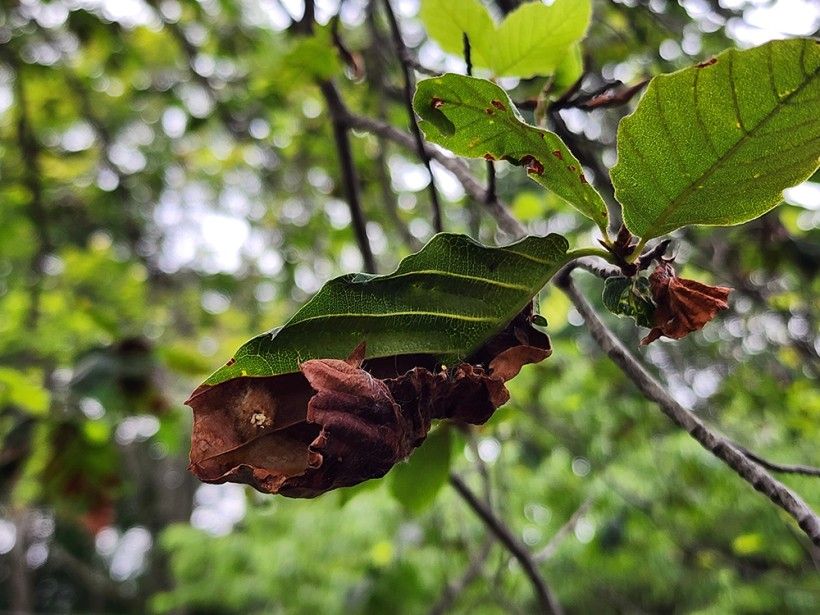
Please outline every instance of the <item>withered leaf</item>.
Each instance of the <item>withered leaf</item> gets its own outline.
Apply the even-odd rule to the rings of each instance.
[[[664,336],[673,339],[679,339],[694,331],[700,330],[720,311],[728,308],[727,298],[732,288],[710,286],[696,281],[677,277],[674,269],[669,262],[661,262],[650,276],[650,287],[656,306],[654,317],[654,326],[646,337],[641,340],[641,345],[646,345]]]
[[[246,483],[265,493],[277,493],[291,497],[313,497],[330,490],[382,476],[424,441],[434,418],[477,424],[485,423],[510,397],[504,383],[516,375],[524,364],[539,362],[551,354],[549,338],[533,327],[531,305],[463,362],[447,368],[428,355],[405,355],[364,361],[364,340],[347,359],[311,359],[300,364],[300,373],[261,378],[239,378],[196,390],[188,402],[194,412],[190,470],[203,481],[214,483],[233,482]]]

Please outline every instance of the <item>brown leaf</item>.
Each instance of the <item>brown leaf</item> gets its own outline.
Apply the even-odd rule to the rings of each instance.
[[[477,424],[486,423],[496,409],[510,398],[504,383],[518,373],[524,364],[541,361],[551,353],[548,337],[531,326],[531,305],[500,332],[464,361],[448,369],[426,355],[405,355],[364,361],[364,342],[358,346],[347,360],[317,358],[300,364],[301,373],[264,378],[239,378],[211,387],[200,387],[188,401],[194,411],[190,470],[204,482],[220,483],[229,481],[249,484],[261,491],[295,497],[312,497],[339,487],[351,486],[368,479],[381,477],[424,441],[434,418]]]
[[[674,339],[679,339],[694,331],[700,330],[722,310],[728,309],[727,301],[731,288],[710,286],[696,281],[677,277],[674,269],[669,262],[661,262],[650,276],[650,286],[656,306],[654,317],[654,326],[646,337],[641,340],[641,345],[646,345],[664,336]]]

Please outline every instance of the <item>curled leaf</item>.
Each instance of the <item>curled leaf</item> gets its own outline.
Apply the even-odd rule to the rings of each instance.
[[[664,336],[674,339],[679,339],[694,331],[700,330],[720,311],[728,308],[727,298],[732,289],[727,287],[714,287],[692,280],[677,277],[674,269],[669,262],[661,262],[649,278],[652,295],[656,305],[654,316],[654,326],[646,337],[641,340],[641,345],[646,345]]]
[[[278,493],[291,497],[314,497],[327,491],[382,476],[424,441],[434,418],[477,424],[483,423],[510,397],[504,383],[516,375],[524,364],[538,362],[552,354],[548,337],[533,327],[531,304],[501,331],[465,360],[446,369],[428,355],[405,355],[364,361],[364,342],[359,345],[348,359],[311,359],[300,364],[300,373],[261,378],[237,378],[201,391],[188,400],[194,411],[190,470],[203,481],[215,483],[232,482],[246,483],[265,493]]]

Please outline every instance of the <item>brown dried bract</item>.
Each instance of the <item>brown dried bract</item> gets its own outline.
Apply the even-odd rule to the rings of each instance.
[[[641,340],[641,345],[646,345],[664,336],[673,339],[679,339],[694,331],[700,330],[720,311],[728,308],[727,298],[732,288],[710,286],[696,281],[677,277],[674,269],[669,262],[661,262],[650,276],[650,286],[656,306],[654,317],[654,326],[646,337]]]
[[[360,344],[347,360],[313,359],[300,364],[301,373],[265,378],[238,378],[215,386],[197,389],[188,402],[194,411],[190,470],[201,480],[212,483],[235,482],[246,483],[263,492],[296,497],[314,497],[327,491],[382,476],[424,441],[434,418],[477,424],[485,423],[496,409],[510,398],[504,383],[518,373],[523,365],[540,361],[552,354],[548,337],[531,325],[531,305],[463,362],[446,369],[427,355],[404,355],[364,361],[365,343]]]

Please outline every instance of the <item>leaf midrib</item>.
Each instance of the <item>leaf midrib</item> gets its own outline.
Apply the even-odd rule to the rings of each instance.
[[[796,95],[815,79],[820,68],[814,70],[812,74],[795,89],[777,102],[773,108],[750,130],[746,130],[739,140],[698,177],[691,181],[677,197],[671,201],[656,219],[653,225],[656,229],[662,227],[666,221],[694,192],[699,184],[705,184],[719,168],[721,164],[731,157],[739,147],[755,136],[758,130],[769,122],[789,99]],[[738,121],[742,123],[739,111],[738,112]],[[737,87],[732,81],[732,91]]]

